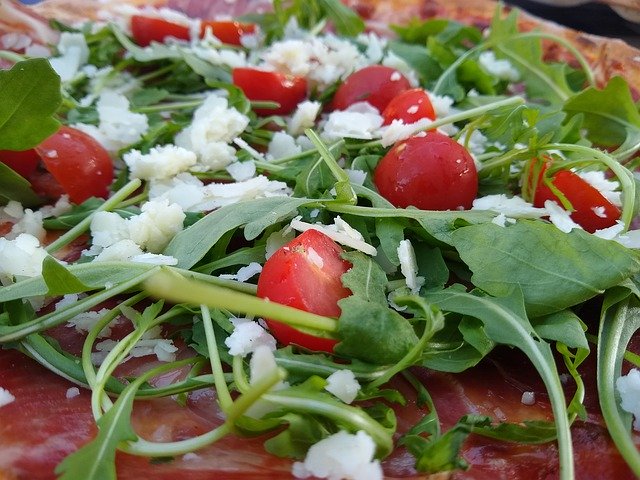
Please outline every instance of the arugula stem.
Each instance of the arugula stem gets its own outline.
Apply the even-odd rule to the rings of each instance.
[[[214,285],[187,279],[180,275],[174,274],[168,269],[164,269],[146,280],[144,287],[148,292],[158,298],[163,298],[175,302],[181,302],[198,305],[202,304],[212,308],[225,309],[234,312],[275,319],[290,326],[307,328],[330,334],[337,331],[337,320],[329,317],[321,316],[269,301],[268,299],[260,299],[247,294]]]
[[[140,187],[141,183],[140,179],[133,179],[125,185],[117,192],[89,215],[68,231],[46,247],[46,251],[51,254],[62,248],[89,229],[92,220],[95,214],[102,211],[109,211],[115,208],[131,194]]]
[[[640,355],[634,353],[626,349],[623,356],[626,361],[627,361],[634,365],[635,367],[640,368]],[[591,344],[596,345],[598,344],[598,336],[593,334],[585,333],[586,338]]]
[[[143,113],[145,114],[159,112],[167,112],[176,110],[193,109],[198,107],[203,104],[203,100],[194,100],[192,101],[174,102],[166,103],[162,103],[154,105],[133,108],[132,111],[138,113]]]
[[[21,339],[32,333],[42,331],[60,324],[79,314],[84,312],[109,299],[134,287],[155,273],[158,267],[149,270],[127,281],[92,295],[65,308],[21,324],[14,326],[0,326],[0,343],[5,343]]]
[[[321,415],[332,419],[340,424],[348,425],[352,430],[363,430],[367,432],[377,445],[377,457],[386,457],[393,449],[393,440],[391,435],[384,427],[374,420],[361,408],[332,401],[325,401],[311,397],[307,393],[289,389],[270,392],[263,395],[262,399],[273,403],[290,411]]]
[[[244,393],[248,391],[251,387],[244,370],[244,360],[241,355],[237,355],[233,357],[232,368],[234,381],[237,388],[239,392]]]
[[[211,317],[209,309],[202,304],[201,309],[202,319],[207,343],[207,347],[217,395],[221,410],[225,413],[228,413],[233,403],[226,381],[223,371]]]
[[[23,61],[27,59],[27,57],[11,51],[5,50],[0,50],[0,59],[4,59],[14,63],[17,63]]]

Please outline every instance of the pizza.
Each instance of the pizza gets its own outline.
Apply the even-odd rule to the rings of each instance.
[[[622,479],[640,476],[639,438],[632,421],[640,412],[637,331],[640,265],[635,172],[640,144],[640,116],[637,109],[638,51],[624,43],[575,32],[485,0],[464,2],[384,1],[377,2],[145,1],[84,3],[73,0],[48,0],[32,8],[1,1],[0,104],[0,479],[267,478],[559,478]]]

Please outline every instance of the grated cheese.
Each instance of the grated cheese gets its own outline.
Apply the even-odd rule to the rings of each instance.
[[[375,443],[365,431],[358,431],[355,435],[344,431],[340,431],[311,446],[303,462],[294,462],[292,469],[294,478],[306,478],[310,477],[325,478],[332,480],[346,479],[357,480],[383,480],[382,468],[378,460],[374,459],[375,449]]]
[[[295,218],[290,222],[290,227],[295,230],[302,232],[312,229],[320,231],[338,243],[363,252],[374,257],[377,253],[377,249],[371,245],[365,242],[360,232],[353,228],[338,216],[334,220],[334,225],[312,224],[301,221],[299,216]]]
[[[265,346],[272,351],[276,350],[276,339],[270,334],[257,322],[244,318],[231,318],[230,321],[234,325],[234,329],[231,335],[225,339],[225,344],[229,349],[229,354],[234,356],[237,355],[244,357],[253,352],[260,346]]]
[[[144,154],[138,150],[131,150],[123,155],[123,159],[129,169],[131,178],[138,178],[144,180],[154,180],[171,178],[195,165],[197,161],[197,157],[195,153],[184,148],[170,144],[150,148],[149,152]]]
[[[339,110],[331,112],[328,116],[323,126],[322,137],[327,140],[332,141],[344,138],[345,137],[359,139],[372,139],[378,135],[378,131],[383,123],[383,119],[376,108],[366,102],[358,102],[351,105],[345,110]]]
[[[634,367],[627,374],[620,377],[616,380],[616,387],[620,396],[621,408],[627,412],[633,414],[634,418],[633,426],[635,430],[640,431],[640,371]]]
[[[0,387],[0,408],[9,404],[15,401],[15,397],[6,389],[2,387]]]
[[[413,247],[410,241],[405,239],[399,242],[397,249],[398,257],[400,261],[400,266],[401,272],[405,278],[406,284],[413,294],[417,294],[426,280],[422,277],[417,275],[418,271],[418,267]]]
[[[343,369],[332,373],[327,379],[327,384],[324,389],[331,393],[345,403],[350,404],[354,401],[361,387],[354,374],[351,370]]]

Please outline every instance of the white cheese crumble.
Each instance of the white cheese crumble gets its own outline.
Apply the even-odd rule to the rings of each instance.
[[[170,362],[175,360],[176,354],[178,348],[173,345],[173,341],[169,339],[159,338],[162,330],[160,326],[157,326],[144,333],[140,341],[139,340],[123,361],[123,363],[133,358],[151,355],[155,355],[160,362]],[[108,354],[115,346],[118,342],[114,340],[108,339],[96,344],[96,352],[92,352],[92,361],[94,365],[100,365],[104,360]]]
[[[593,235],[603,239],[612,240],[616,240],[620,234],[624,231],[624,223],[618,219],[615,224],[610,227],[596,230]],[[633,248],[632,246],[628,248]]]
[[[89,311],[83,312],[69,319],[67,323],[67,327],[75,328],[76,331],[85,333],[91,330],[102,317],[111,311],[108,309],[102,309],[98,311]],[[111,332],[111,327],[108,325],[103,328],[97,338],[102,338],[110,336]],[[60,301],[56,306],[56,310],[60,308]]]
[[[345,137],[359,139],[372,139],[378,135],[378,131],[383,123],[383,118],[375,107],[366,102],[358,102],[351,105],[345,110],[339,110],[331,112],[328,116],[323,126],[322,137],[327,140],[331,141],[341,139]]]
[[[474,200],[472,206],[472,210],[486,210],[491,211],[511,217],[522,218],[540,218],[548,214],[547,209],[534,207],[531,203],[526,202],[523,198],[518,196],[508,197],[504,194],[496,194],[494,195],[488,195]]]
[[[124,154],[123,159],[129,169],[131,178],[138,178],[144,180],[154,180],[171,178],[195,165],[197,161],[197,155],[192,151],[170,144],[150,148],[149,152],[144,154],[138,150],[132,150]]]
[[[536,400],[535,399],[535,392],[531,391],[526,391],[522,393],[521,399],[521,403],[528,406],[534,405]]]
[[[209,170],[214,171],[224,168],[235,159],[235,150],[228,144],[244,131],[249,122],[248,117],[240,113],[237,109],[228,106],[228,100],[214,92],[207,96],[202,105],[195,110],[191,125],[186,128],[176,136],[175,141],[177,145],[197,153],[200,165],[203,171]]]
[[[232,183],[212,183],[205,185],[197,178],[187,173],[182,173],[170,180],[155,182],[151,185],[149,195],[153,199],[165,199],[172,203],[176,203],[186,212],[208,211],[245,200],[278,196],[287,196],[291,195],[291,189],[283,182],[269,180],[266,176],[262,175],[243,181]]]
[[[451,108],[455,100],[451,97],[444,95],[443,96],[428,92],[428,95],[435,112],[436,118],[447,117],[451,112]]]
[[[13,240],[9,240],[4,238],[0,238],[0,280],[11,281],[13,277],[32,277],[39,276],[42,272],[42,264],[44,260],[48,255],[37,238],[29,234],[23,233]]]
[[[312,101],[304,101],[299,103],[295,111],[287,123],[287,130],[290,135],[299,135],[303,133],[305,129],[315,127],[315,120],[320,112],[322,106],[320,102]]]
[[[488,73],[501,80],[505,80],[511,82],[517,82],[520,78],[520,73],[507,59],[497,59],[494,52],[490,50],[480,53],[478,60],[479,63]]]
[[[229,349],[229,354],[234,356],[237,355],[244,357],[253,352],[260,346],[265,346],[273,352],[276,348],[276,339],[270,334],[257,322],[244,318],[231,318],[230,321],[234,325],[234,329],[231,335],[225,339],[225,344]]]
[[[39,241],[43,241],[46,235],[46,231],[43,226],[43,222],[44,215],[42,211],[34,211],[28,208],[24,209],[21,203],[13,200],[4,207],[0,209],[0,224],[5,221],[13,224],[9,233],[5,235],[6,239],[11,240],[15,239],[21,234],[25,233],[36,237]]]
[[[375,443],[365,431],[358,431],[355,435],[344,431],[340,431],[311,446],[303,462],[295,462],[291,470],[295,478],[307,478],[311,476],[333,480],[347,479],[354,480],[383,480],[383,470],[378,460],[374,459],[375,449]]]
[[[52,67],[60,77],[61,81],[66,82],[72,80],[76,75],[80,67],[86,63],[89,57],[89,50],[84,35],[80,33],[62,32],[57,47],[60,56],[50,58],[49,61]]]
[[[263,344],[255,347],[250,360],[250,384],[254,385],[261,380],[275,372],[278,368],[272,349],[268,346]],[[278,405],[272,403],[265,400],[259,399],[244,413],[251,418],[260,418],[266,414],[278,408]],[[290,386],[287,382],[279,381],[271,390],[279,390]]]
[[[616,380],[616,387],[620,396],[621,404],[621,408],[626,411],[633,414],[634,418],[633,429],[640,431],[640,371],[634,368],[629,371],[629,373],[620,377]]]
[[[8,390],[1,387],[0,388],[0,407],[6,406],[14,401],[15,401],[15,397]]]
[[[363,185],[366,179],[367,173],[366,171],[355,169],[345,169],[345,173],[347,173],[349,180],[352,184],[359,185]]]
[[[331,374],[327,379],[327,384],[324,389],[331,393],[345,403],[350,404],[354,401],[361,387],[354,374],[351,370],[346,369],[342,370],[339,370]]]
[[[80,395],[80,391],[78,387],[71,387],[66,391],[65,395],[66,399],[72,399]]]
[[[424,278],[417,275],[418,271],[418,267],[413,247],[410,241],[405,239],[400,242],[397,248],[397,252],[400,263],[401,272],[405,278],[406,284],[413,294],[417,294],[424,283]]]
[[[544,206],[549,215],[549,220],[560,230],[565,233],[568,233],[575,228],[582,229],[582,227],[571,219],[570,213],[560,206],[557,202],[550,200],[546,200]]]
[[[381,140],[381,144],[386,147],[408,138],[427,129],[432,122],[429,118],[423,118],[416,122],[407,124],[403,121],[395,118],[391,123],[380,128],[379,132]]]
[[[245,282],[261,272],[263,266],[256,262],[252,262],[245,266],[240,268],[236,274],[223,274],[219,275],[220,278],[227,279],[236,280],[240,282]]]
[[[364,241],[361,233],[352,227],[338,216],[334,220],[334,225],[324,225],[319,223],[311,224],[300,220],[301,217],[296,217],[291,221],[290,226],[294,230],[302,232],[312,229],[318,230],[326,235],[336,242],[341,244],[363,252],[374,257],[377,253],[377,249]]]
[[[280,159],[296,155],[302,152],[302,147],[296,143],[296,139],[292,136],[284,132],[279,131],[274,133],[272,138],[269,143],[266,158],[268,160]]]
[[[248,180],[255,177],[256,171],[256,166],[254,161],[248,160],[250,161],[238,162],[234,162],[228,165],[226,168],[227,171],[236,182]]]
[[[94,137],[108,151],[113,155],[123,148],[139,141],[148,129],[148,119],[145,114],[131,112],[129,100],[122,94],[112,90],[103,90],[96,104],[99,120],[99,126],[80,123],[72,126]]]
[[[484,154],[487,148],[487,144],[488,140],[486,136],[476,129],[474,129],[470,134],[468,130],[458,139],[458,143],[466,147],[471,154],[475,156]]]

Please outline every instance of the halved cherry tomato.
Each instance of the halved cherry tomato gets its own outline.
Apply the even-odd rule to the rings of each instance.
[[[133,15],[131,18],[131,30],[133,38],[137,44],[144,47],[150,45],[152,41],[158,42],[162,42],[166,39],[172,37],[177,39],[186,40],[190,40],[190,31],[189,27],[171,22],[160,18],[149,17],[141,15]]]
[[[212,32],[222,43],[227,44],[241,46],[241,36],[247,34],[253,34],[256,30],[256,25],[251,23],[244,23],[233,21],[203,21],[201,27],[200,36],[204,37],[207,28],[210,28]]]
[[[398,143],[381,159],[374,172],[374,182],[380,194],[397,207],[403,208],[411,206],[426,210],[446,210],[463,208],[468,209],[477,195],[478,185],[477,172],[473,158],[464,147],[445,135],[430,130],[425,136],[415,136]]]
[[[429,97],[426,91],[420,88],[416,88],[402,92],[392,99],[382,113],[384,120],[383,125],[391,124],[393,120],[400,120],[406,124],[414,123],[422,119],[426,118],[434,120],[436,115]]]
[[[342,285],[341,276],[351,268],[351,264],[341,258],[342,249],[331,238],[316,230],[308,230],[275,252],[266,262],[260,275],[257,286],[257,295],[262,298],[267,298],[272,301],[324,316],[339,317],[341,312],[337,302],[341,299],[351,295],[350,291]],[[311,335],[279,322],[266,319],[270,331],[278,341],[285,345],[295,344],[314,351],[332,352],[337,341],[330,338],[323,338]]]
[[[333,110],[343,110],[355,103],[365,101],[372,105],[382,112],[393,98],[411,87],[409,81],[398,70],[382,65],[372,65],[363,68],[349,75],[336,91],[331,105]]]
[[[105,198],[108,194],[110,186],[113,180],[113,163],[107,151],[92,137],[79,130],[63,125],[57,132],[42,142],[35,150],[44,164],[45,168],[69,196],[71,201],[75,203],[80,203],[93,196]],[[48,195],[60,193],[58,188],[52,189],[51,181],[42,182],[48,179],[38,172],[34,172],[29,178],[36,193]],[[42,189],[38,190],[38,183],[42,184]]]
[[[131,27],[132,35],[137,44],[144,46],[150,45],[152,41],[158,42],[162,42],[169,38],[174,38],[182,40],[190,40],[191,34],[189,27],[160,18],[143,16],[144,15],[133,15],[131,18]],[[207,28],[211,29],[213,34],[223,43],[227,44],[241,46],[240,39],[242,35],[254,33],[256,29],[256,25],[252,23],[244,23],[233,21],[219,21],[210,20],[201,22],[200,35],[201,39],[205,35]]]
[[[277,102],[281,107],[274,109],[254,109],[257,115],[284,115],[293,112],[299,103],[307,97],[307,80],[302,77],[254,68],[239,67],[232,70],[232,82],[242,90],[249,100],[256,101],[270,101]]]
[[[621,213],[619,208],[603,196],[601,192],[575,173],[569,170],[560,170],[552,176],[551,183],[562,193],[573,209],[570,215],[572,220],[591,233],[595,231],[613,226],[620,217]],[[534,206],[543,207],[546,200],[552,200],[562,206],[562,201],[543,181],[544,172],[549,168],[551,162],[546,162],[542,165],[534,196]]]
[[[30,149],[23,151],[18,151],[0,150],[0,162],[5,164],[17,173],[26,178],[35,171],[40,161],[40,157],[34,149]]]

